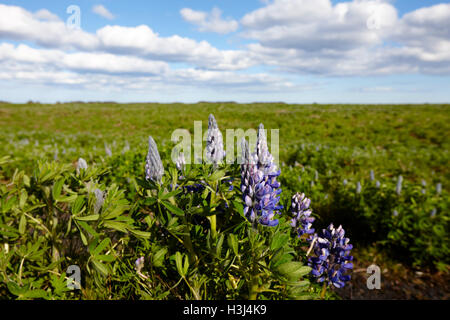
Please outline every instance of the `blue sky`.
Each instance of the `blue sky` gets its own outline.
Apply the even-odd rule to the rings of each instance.
[[[441,1],[371,0],[338,1],[322,0],[259,0],[121,1],[117,0],[95,1],[1,1],[0,6],[0,100],[19,102],[34,100],[45,102],[82,100],[185,102],[208,101],[283,101],[293,103],[433,103],[450,102],[450,3]],[[71,5],[80,7],[80,31],[69,27],[67,8]]]

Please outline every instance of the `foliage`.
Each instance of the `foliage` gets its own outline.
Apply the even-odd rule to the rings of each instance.
[[[418,267],[430,266],[444,269],[449,263],[448,137],[448,106],[305,106],[274,104],[253,104],[246,105],[201,103],[196,105],[116,104],[4,105],[0,106],[0,296],[8,298],[83,299],[211,299],[257,298],[262,299],[317,298],[323,289],[311,279],[307,265],[308,241],[299,237],[289,224],[291,195],[303,191],[311,200],[315,230],[326,228],[331,221],[336,226],[342,224],[355,247],[376,245],[388,251],[391,257]],[[252,226],[244,216],[238,165],[222,165],[215,169],[210,165],[187,165],[184,174],[177,170],[171,160],[172,143],[169,139],[171,132],[180,126],[192,132],[193,121],[207,118],[212,111],[223,128],[254,128],[263,121],[271,138],[271,128],[280,129],[281,203],[284,207],[276,227]],[[144,165],[149,134],[155,138],[165,171],[161,185],[145,180]],[[82,273],[81,290],[68,290],[66,270],[71,265],[79,265]],[[101,209],[96,211],[96,188],[105,196]],[[88,162],[88,168],[77,172],[76,165],[80,156]],[[203,181],[209,185],[200,192],[186,191]],[[404,178],[401,194],[396,193],[397,178],[401,174]],[[138,272],[134,261],[144,256],[144,265]],[[216,233],[211,232],[211,216],[216,216]],[[438,182],[443,186],[439,193],[435,190]],[[374,171],[375,179],[370,179],[369,170]],[[229,181],[233,176],[233,187],[231,191]],[[325,298],[335,298],[328,291]],[[106,153],[105,143],[112,153]]]

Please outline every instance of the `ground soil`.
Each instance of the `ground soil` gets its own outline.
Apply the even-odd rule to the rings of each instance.
[[[360,300],[417,300],[450,300],[450,272],[444,272],[421,270],[416,270],[398,263],[386,262],[384,263],[376,259],[367,259],[370,257],[355,255],[354,267],[351,282],[341,289],[334,289],[337,294],[343,299]],[[381,271],[381,288],[369,290],[367,286],[367,280],[372,274],[367,272],[367,267],[374,263],[379,266]]]

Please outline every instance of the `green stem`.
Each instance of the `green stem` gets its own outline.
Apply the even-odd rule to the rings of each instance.
[[[215,213],[214,215],[208,216],[208,218],[210,222],[210,227],[212,239],[215,240],[217,239],[217,221]],[[216,196],[215,192],[211,192],[210,205],[210,207],[214,205]],[[213,186],[213,190],[217,190],[217,183],[214,183]]]
[[[187,249],[189,254],[189,263],[191,264],[196,263],[198,259],[196,254],[194,250],[190,235],[190,230],[187,222],[185,217],[183,218],[184,226],[185,226],[184,231],[185,235],[183,237],[183,243]]]
[[[249,295],[249,300],[255,300],[257,299],[258,289],[259,291],[258,281],[257,277],[252,277],[251,282],[250,280]]]
[[[324,299],[327,287],[326,284],[326,283],[324,280],[323,286],[320,297],[322,299]]]
[[[216,219],[216,215],[211,215],[213,216],[208,216],[210,222],[211,234],[213,240],[217,239],[217,233],[216,226],[217,224]]]

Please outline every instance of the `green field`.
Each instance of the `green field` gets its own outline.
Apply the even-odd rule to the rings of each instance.
[[[207,129],[209,113],[214,115],[225,137],[225,129],[256,129],[261,122],[268,129],[279,129],[281,201],[287,209],[292,193],[303,192],[311,199],[316,231],[333,222],[336,226],[342,224],[357,253],[366,250],[383,254],[383,259],[411,268],[448,273],[449,257],[449,191],[450,105],[292,105],[279,103],[236,104],[232,103],[161,104],[70,103],[62,104],[29,104],[0,104],[0,214],[1,242],[14,249],[14,244],[36,244],[36,259],[26,260],[35,253],[22,253],[19,245],[15,254],[8,255],[3,245],[0,258],[0,296],[47,297],[45,292],[59,298],[186,298],[214,298],[214,289],[220,298],[249,298],[240,292],[248,283],[244,275],[230,274],[237,282],[236,288],[231,284],[210,284],[199,268],[173,290],[168,290],[179,280],[172,274],[177,271],[174,245],[168,242],[154,248],[140,232],[152,232],[154,225],[141,223],[142,215],[152,211],[152,205],[141,199],[137,179],[143,179],[148,136],[155,138],[166,170],[174,167],[170,160],[170,152],[174,144],[169,140],[174,129],[183,128],[193,133],[194,121],[202,121],[204,133]],[[72,226],[91,234],[86,241],[91,251],[107,234],[110,251],[116,255],[114,259],[96,260],[88,255],[86,265],[91,265],[92,278],[81,296],[63,291],[60,277],[75,255],[61,260],[39,251],[38,238],[44,238],[42,250],[52,249],[61,257],[66,243],[57,240],[61,234],[79,234],[69,228],[59,230],[49,217],[53,213],[57,216],[75,214],[76,196],[71,200],[49,203],[50,195],[62,178],[64,196],[78,194],[80,208],[90,208],[92,200],[80,181],[95,181],[102,189],[110,191],[119,211],[130,220],[119,220],[135,227],[119,245],[122,238],[107,230]],[[165,246],[170,249],[160,269],[148,271],[149,275],[163,278],[159,287],[140,285],[138,280],[131,285],[118,286],[120,282],[137,276],[123,268],[138,257],[144,249],[152,252],[152,258]],[[75,164],[81,156],[95,171],[84,177],[75,177]],[[239,188],[239,172],[231,165],[226,174],[235,173],[235,189]],[[36,231],[43,223],[49,231],[50,236],[44,236]],[[124,243],[135,243],[138,249],[124,252]],[[287,298],[289,294],[275,293],[262,298]],[[313,299],[321,287],[311,286],[309,293]],[[220,260],[214,270],[219,274],[225,272]],[[403,177],[401,191],[397,187],[399,176]],[[95,289],[109,286],[108,294]],[[335,298],[340,295],[337,289],[334,294],[326,297]],[[105,151],[105,144],[111,151],[111,157]],[[108,280],[93,274],[96,270]],[[230,208],[236,212],[241,208],[237,205]],[[194,239],[198,229],[190,230]],[[24,207],[37,206],[27,212]],[[226,199],[239,199],[236,194]],[[179,209],[188,210],[177,202]],[[218,216],[219,223],[226,218]],[[117,195],[112,191],[117,186]],[[222,289],[229,285],[231,290]]]

